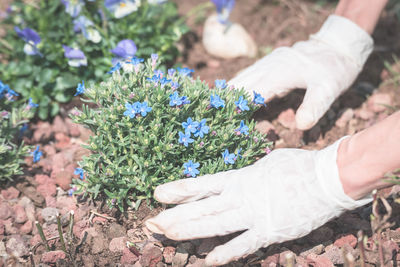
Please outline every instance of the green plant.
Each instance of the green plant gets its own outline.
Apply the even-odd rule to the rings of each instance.
[[[33,116],[32,108],[36,106],[31,100],[28,104],[21,105],[18,107],[12,107],[12,103],[18,94],[12,90],[9,86],[4,84],[0,80],[0,182],[10,181],[16,175],[22,174],[22,168],[21,166],[24,162],[23,158],[29,155],[30,146],[25,145],[21,140],[22,132],[25,128],[29,118]]]
[[[46,119],[49,115],[53,116],[59,112],[59,103],[64,103],[71,100],[71,93],[78,81],[82,80],[91,81],[99,81],[117,60],[125,60],[133,55],[140,56],[148,56],[152,53],[161,53],[166,54],[165,60],[172,63],[178,54],[175,44],[188,29],[184,24],[183,18],[179,18],[175,4],[165,1],[159,4],[149,0],[135,1],[126,0],[122,1],[99,0],[95,1],[83,0],[31,1],[15,0],[9,8],[9,16],[1,23],[1,27],[7,30],[6,36],[0,40],[0,52],[5,57],[5,61],[0,66],[3,81],[9,84],[26,99],[32,97],[34,101],[40,104],[38,114],[41,119]],[[134,45],[124,52],[118,45],[122,40],[131,40]]]
[[[134,61],[131,69],[123,65],[128,72],[115,69],[111,77],[99,84],[91,84],[86,89],[80,84],[76,90],[85,95],[82,101],[94,104],[96,109],[83,104],[82,111],[76,109],[71,116],[74,121],[90,128],[93,133],[85,147],[93,152],[79,163],[80,167],[76,173],[82,176],[74,181],[78,194],[83,193],[95,198],[100,194],[107,196],[109,203],[118,205],[120,209],[124,209],[124,203],[137,208],[142,200],[151,202],[153,191],[157,185],[191,176],[204,175],[243,167],[254,162],[257,156],[268,150],[271,143],[266,142],[265,136],[254,130],[255,122],[250,119],[253,112],[264,102],[260,95],[256,93],[253,102],[243,89],[237,90],[227,86],[224,80],[217,80],[215,87],[209,88],[207,84],[190,76],[191,70],[187,68],[169,69],[167,73],[156,69],[156,56],[143,64],[139,58]]]

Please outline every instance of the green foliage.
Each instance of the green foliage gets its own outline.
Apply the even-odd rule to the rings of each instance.
[[[74,121],[90,128],[93,133],[85,147],[93,152],[79,163],[85,174],[83,180],[77,179],[74,182],[77,188],[77,193],[85,193],[94,198],[104,193],[110,202],[116,203],[121,210],[125,203],[137,208],[142,200],[152,200],[154,190],[156,186],[167,182],[185,178],[183,164],[191,160],[199,164],[199,175],[211,174],[232,169],[240,168],[253,163],[271,144],[265,141],[265,136],[255,130],[255,123],[251,118],[252,114],[258,107],[243,90],[211,88],[203,82],[184,75],[185,69],[172,75],[162,74],[163,80],[156,76],[159,72],[152,67],[150,58],[146,63],[136,65],[141,67],[135,71],[121,73],[117,71],[104,82],[89,85],[86,89],[83,101],[92,105],[83,105],[82,111],[75,110],[71,116]],[[182,123],[187,121],[189,117],[198,122],[205,118],[210,131],[202,137],[191,134],[194,141],[186,146],[179,142],[179,132],[185,132]],[[127,111],[126,104],[146,102],[152,109],[145,116],[137,115],[131,118],[123,114]],[[178,92],[180,98],[186,96],[190,103],[179,106],[170,106],[170,101],[174,92]],[[210,96],[216,94],[225,101],[225,107],[217,109],[210,106]],[[248,101],[249,111],[238,112],[235,103],[241,95]],[[222,156],[225,149],[235,154],[234,164],[226,164]],[[237,130],[242,120],[249,127],[248,134],[239,134]],[[178,89],[172,88],[175,82],[179,83]],[[164,81],[165,85],[160,85]]]
[[[4,55],[7,62],[0,65],[0,71],[3,81],[9,84],[26,99],[32,97],[35,102],[40,104],[38,114],[41,119],[56,115],[59,111],[59,103],[70,102],[75,85],[82,80],[91,81],[89,80],[99,81],[112,65],[111,60],[114,55],[110,52],[122,39],[130,39],[134,41],[138,48],[136,56],[148,56],[152,53],[162,53],[168,55],[165,59],[172,63],[178,54],[175,44],[188,29],[184,24],[183,19],[179,18],[175,4],[168,2],[161,4],[151,4],[146,1],[142,1],[137,11],[118,19],[105,8],[102,0],[92,1],[85,1],[80,14],[91,20],[94,24],[91,28],[101,34],[101,41],[97,43],[87,40],[83,34],[74,32],[73,19],[66,11],[60,0],[52,1],[45,0],[35,1],[29,4],[21,0],[15,0],[11,6],[12,13],[0,25],[3,28],[7,30],[6,36],[0,40],[0,53]],[[14,25],[22,29],[29,27],[36,31],[42,39],[37,48],[43,56],[35,55],[26,55],[23,50],[25,43],[15,32]],[[63,45],[78,48],[83,51],[87,59],[87,66],[77,67],[70,67],[64,55]]]
[[[24,162],[23,158],[29,155],[30,146],[25,145],[20,139],[21,135],[21,129],[25,123],[27,123],[29,118],[33,117],[33,113],[32,109],[28,109],[26,104],[16,107],[11,107],[11,102],[1,94],[1,87],[0,89],[0,182],[11,180],[16,175],[22,174],[22,170],[21,166]],[[2,85],[1,80],[0,82],[0,88]]]

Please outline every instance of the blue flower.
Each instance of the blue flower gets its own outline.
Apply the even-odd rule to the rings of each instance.
[[[223,89],[227,87],[226,80],[221,80],[217,79],[216,81],[215,79],[215,86],[219,89]]]
[[[41,41],[41,39],[37,32],[30,28],[24,28],[22,31],[19,27],[15,26],[14,29],[18,36],[25,41],[24,50],[25,54],[30,55],[38,55],[42,56],[37,47],[37,46]]]
[[[211,107],[213,107],[217,109],[221,107],[225,107],[225,103],[224,100],[223,100],[217,95],[211,95],[210,98],[210,103]]]
[[[247,100],[242,97],[244,96],[240,96],[238,101],[236,101],[234,102],[238,109],[240,109],[241,111],[245,111],[247,110],[248,112],[249,108],[247,104],[248,101]]]
[[[21,136],[23,136],[25,132],[29,129],[29,125],[26,123],[25,122],[21,128],[20,127],[19,134]]]
[[[113,65],[120,61],[123,61],[127,59],[131,58],[136,54],[137,50],[136,44],[132,40],[128,39],[123,39],[125,40],[120,41],[114,49],[110,50],[116,57],[112,59],[112,63]]]
[[[240,148],[237,150],[237,154],[235,158],[235,160],[238,156],[238,158],[242,158],[241,152],[242,150],[242,148]]]
[[[43,153],[41,152],[43,151],[39,151],[40,146],[38,145],[36,148],[31,154],[33,157],[33,162],[35,163],[39,161]]]
[[[248,135],[248,133],[249,127],[245,125],[243,120],[241,120],[240,125],[240,127],[239,128],[235,130],[239,135],[242,134]]]
[[[171,82],[171,80],[170,79],[166,79],[164,76],[160,81],[161,87],[163,87],[167,84]]]
[[[140,102],[136,102],[133,104],[127,103],[125,104],[126,110],[123,114],[125,116],[127,116],[131,118],[134,118],[138,112],[138,111],[140,107]]]
[[[137,11],[138,8],[140,4],[140,1],[130,0],[105,0],[104,3],[105,7],[113,14],[115,18],[121,18],[133,12]]]
[[[139,58],[135,56],[133,57],[132,57],[130,61],[132,65],[133,64],[135,66],[145,61],[144,60],[143,58]]]
[[[217,11],[218,15],[218,19],[220,23],[225,24],[229,21],[228,19],[231,12],[234,6],[235,2],[235,0],[210,0],[215,4]]]
[[[256,104],[260,104],[266,106],[264,98],[260,95],[262,94],[259,94],[254,91],[253,92],[254,96],[253,103]]]
[[[195,71],[192,69],[186,68],[188,67],[182,68],[178,67],[177,69],[180,75],[185,76],[191,76],[191,72],[192,73]]]
[[[107,72],[107,74],[111,74],[115,72],[115,71],[119,71],[120,70],[122,66],[120,62],[117,62],[114,66],[109,69],[111,70]]]
[[[63,45],[64,52],[64,56],[68,59],[68,62],[69,66],[74,67],[86,66],[87,64],[87,60],[85,55],[80,49],[68,47],[68,46]]]
[[[195,133],[197,130],[198,125],[199,127],[199,122],[195,121],[194,122],[190,116],[185,123],[184,121],[182,124],[182,126],[185,130],[186,135],[188,132],[190,136],[191,133]]]
[[[222,157],[223,159],[225,164],[234,164],[235,160],[235,154],[233,153],[229,153],[228,149],[224,149],[226,150],[222,153]]]
[[[73,23],[74,25],[74,32],[78,33],[81,32],[87,40],[91,41],[95,43],[99,43],[102,39],[100,34],[94,27],[94,26],[93,22],[84,16],[79,16],[78,18],[74,19]]]
[[[149,111],[150,112],[152,109],[152,108],[148,106],[147,102],[145,100],[143,103],[139,103],[140,105],[138,111],[139,114],[140,112],[141,116],[145,117]]]
[[[10,89],[9,85],[4,85],[2,82],[0,85],[0,100],[5,94],[6,98],[10,101],[14,101],[15,99],[13,98],[20,95],[14,91],[15,90]]]
[[[155,84],[156,84],[160,81],[160,77],[156,75],[153,75],[152,78],[148,78],[145,80],[151,81]]]
[[[169,105],[172,106],[178,106],[182,105],[182,98],[180,97],[179,96],[177,92],[175,91],[174,93],[169,96],[170,100]]]
[[[84,94],[85,90],[84,82],[82,79],[82,83],[79,83],[76,89],[76,93],[73,95],[75,96],[79,95]]]
[[[65,8],[65,12],[69,14],[69,15],[73,17],[77,17],[79,14],[81,10],[84,5],[84,2],[81,0],[61,0],[62,4],[64,4]]]
[[[82,181],[84,177],[84,170],[81,168],[75,168],[74,173],[74,175],[79,175],[79,177]]]
[[[171,82],[171,88],[175,90],[179,88],[179,83],[177,82]]]
[[[31,108],[35,108],[39,106],[39,105],[33,102],[32,98],[29,98],[29,103],[28,104],[29,110]]]
[[[185,134],[180,131],[179,132],[179,143],[184,144],[185,148],[186,146],[187,148],[189,143],[193,143],[194,141],[195,140],[190,137],[190,133],[185,133]]]
[[[209,130],[209,128],[210,127],[206,126],[206,119],[202,119],[199,124],[197,128],[195,133],[194,134],[195,137],[198,137],[203,138],[204,136],[204,134],[208,134]]]
[[[198,173],[199,175],[199,170],[196,169],[201,165],[199,163],[195,163],[191,161],[193,160],[189,160],[188,162],[183,164],[184,169],[185,167],[184,174],[185,175],[190,176],[192,177],[196,177]]]
[[[163,76],[164,75],[163,71],[159,70],[154,70],[154,75],[156,75],[161,79]]]
[[[172,77],[175,73],[176,72],[175,69],[171,68],[169,69],[168,70],[168,75]]]

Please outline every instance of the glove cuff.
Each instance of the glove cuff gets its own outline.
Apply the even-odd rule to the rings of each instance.
[[[321,41],[335,48],[336,50],[350,58],[356,63],[360,70],[361,70],[364,64],[371,53],[372,52],[374,43],[372,37],[364,30],[352,21],[344,17],[335,15],[330,15],[321,28],[316,34],[310,36],[310,39]]]
[[[336,160],[337,160],[337,154],[338,148],[340,144],[344,139],[350,136],[345,136],[340,139],[333,144],[329,146],[324,149],[317,152],[316,161],[316,170],[318,178],[327,197],[333,200],[340,209],[347,210],[351,210],[364,205],[372,201],[371,194],[359,200],[355,200],[345,194],[341,181],[340,181],[338,168]]]

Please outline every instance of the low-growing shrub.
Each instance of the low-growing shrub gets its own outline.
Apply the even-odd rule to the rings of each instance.
[[[33,115],[33,108],[37,107],[37,104],[33,103],[31,99],[28,104],[24,104],[18,107],[12,107],[12,103],[18,95],[16,92],[11,89],[8,85],[4,84],[0,80],[0,182],[10,181],[16,175],[22,174],[22,168],[21,166],[24,162],[24,157],[28,156],[31,149],[31,147],[24,144],[21,140],[23,133],[27,127],[26,123]]]
[[[30,97],[40,105],[38,110],[40,119],[46,119],[48,115],[54,116],[59,110],[59,103],[67,102],[73,97],[71,93],[79,80],[101,80],[111,66],[118,62],[134,55],[139,56],[148,56],[152,53],[162,53],[166,55],[165,60],[173,62],[178,52],[175,44],[187,30],[182,18],[178,17],[176,5],[168,1],[99,0],[95,1],[83,0],[47,0],[31,1],[15,0],[8,10],[8,16],[0,25],[7,30],[6,36],[0,40],[0,53],[4,56],[5,63],[0,65],[0,71],[3,81],[8,84],[26,100]]]
[[[152,54],[152,58],[143,63],[141,59],[134,58],[128,63],[113,69],[110,77],[99,84],[80,83],[76,93],[84,95],[82,101],[94,104],[95,108],[84,105],[82,111],[74,110],[71,116],[75,122],[90,128],[93,133],[85,147],[93,152],[79,163],[80,168],[75,171],[81,178],[74,180],[77,194],[84,193],[96,198],[100,194],[106,195],[109,202],[123,209],[125,203],[137,208],[142,200],[151,200],[153,192],[156,186],[170,181],[244,167],[254,162],[257,156],[269,149],[270,143],[266,142],[266,137],[255,130],[255,123],[251,118],[253,112],[264,103],[262,97],[254,92],[255,97],[252,101],[249,96],[243,89],[237,90],[227,86],[224,80],[216,80],[215,86],[210,88],[206,83],[191,77],[192,70],[186,68],[170,69],[166,72],[157,69],[157,56]]]

